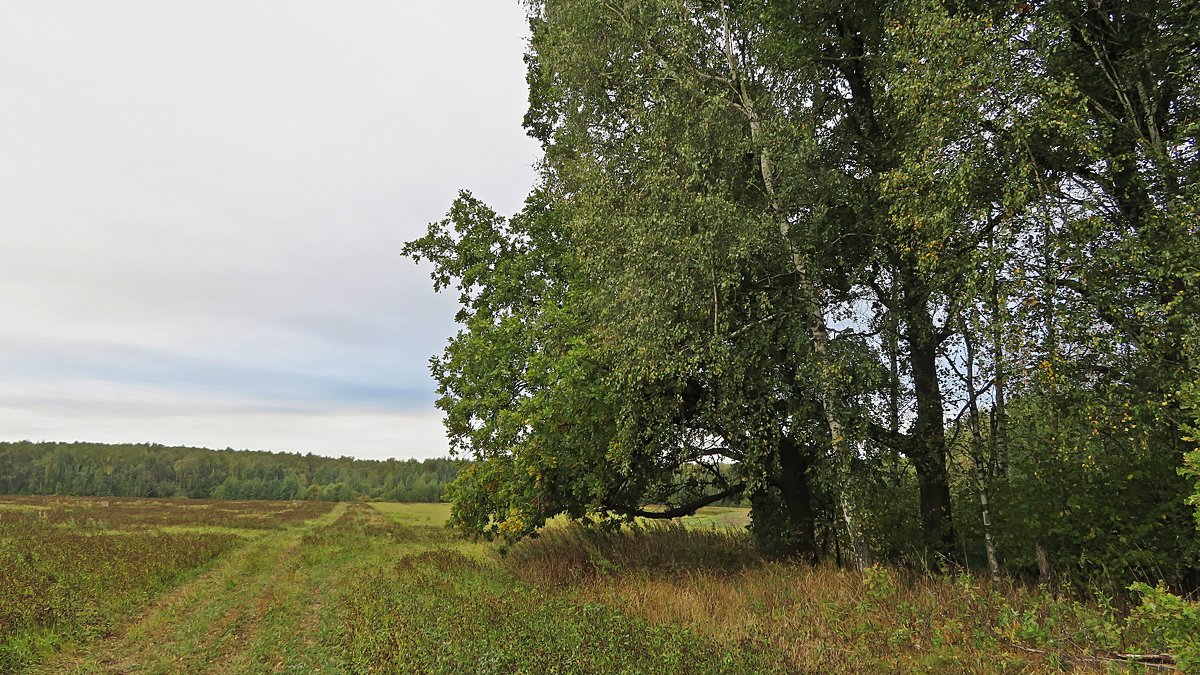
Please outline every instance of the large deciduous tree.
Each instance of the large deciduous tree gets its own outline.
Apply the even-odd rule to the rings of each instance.
[[[540,182],[521,213],[504,220],[468,195],[405,252],[434,262],[435,286],[460,289],[463,329],[433,363],[454,447],[483,461],[456,482],[454,519],[469,530],[517,538],[561,512],[578,518],[676,515],[739,494],[749,498],[759,542],[773,550],[815,558],[834,535],[864,565],[872,553],[915,552],[926,561],[973,556],[981,540],[993,572],[1005,557],[1020,567],[1037,551],[1113,560],[1106,526],[1119,540],[1178,554],[1184,571],[1196,547],[1171,544],[1187,487],[1178,475],[1197,398],[1197,179],[1196,9],[1161,0],[1052,0],[1030,3],[851,0],[698,1],[694,0],[547,0],[532,3],[527,128],[545,150]],[[891,498],[913,486],[918,537],[902,536]],[[1146,496],[1127,508],[1103,499],[1122,479]],[[969,484],[973,499],[950,504]]]

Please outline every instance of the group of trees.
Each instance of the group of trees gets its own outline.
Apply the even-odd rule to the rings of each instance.
[[[143,444],[39,443],[26,441],[0,444],[0,494],[40,494],[142,497],[186,497],[190,498],[351,501],[360,498],[410,502],[439,502],[445,487],[457,474],[464,461],[447,459],[373,461],[297,454],[223,450]]]
[[[452,484],[455,523],[473,532],[516,540],[562,512],[576,518],[666,517],[740,494],[752,504],[753,533],[765,549],[810,559],[956,561],[1015,572],[1069,573],[1121,582],[1142,577],[1195,586],[1200,560],[1184,456],[1195,451],[1200,394],[1200,148],[1197,144],[1200,6],[1176,0],[541,0],[531,3],[528,131],[545,149],[540,178],[521,212],[506,219],[466,193],[404,253],[433,263],[434,288],[459,291],[462,329],[432,363],[454,450],[479,460]]]

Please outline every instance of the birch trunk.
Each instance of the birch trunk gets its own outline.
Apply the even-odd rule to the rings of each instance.
[[[966,382],[969,398],[969,427],[971,435],[970,447],[977,478],[986,553],[990,572],[994,578],[999,575],[999,565],[991,526],[989,485],[983,452],[983,441],[979,410],[975,386],[974,364],[975,354],[974,344],[968,331],[964,331],[964,339],[966,347]]]
[[[732,39],[727,18],[722,10],[725,30],[726,50],[732,83],[736,83],[740,109],[748,119],[752,142],[758,150],[760,173],[771,210],[775,217],[780,235],[787,248],[798,285],[805,300],[804,316],[817,363],[825,364],[830,339],[822,307],[822,294],[813,280],[809,261],[792,243],[790,225],[780,203],[772,158],[763,141],[762,123],[754,101],[736,65],[732,48]],[[870,552],[860,532],[855,507],[847,491],[853,450],[838,412],[838,398],[836,388],[827,373],[819,373],[818,392],[832,444],[834,465],[841,483],[838,498],[857,568],[861,570],[871,565]]]

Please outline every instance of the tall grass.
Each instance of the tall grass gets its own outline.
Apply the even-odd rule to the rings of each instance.
[[[700,638],[684,628],[659,626],[600,603],[582,601],[567,587],[539,588],[515,579],[490,560],[480,562],[446,540],[432,547],[414,546],[391,567],[368,571],[355,582],[339,600],[340,647],[351,672],[514,673],[785,673],[775,659]],[[539,577],[549,581],[564,568],[550,561],[554,553],[521,546],[517,555],[527,554],[543,563]],[[565,551],[586,541],[599,546],[590,536],[566,531],[543,538]],[[638,549],[631,546],[623,550],[630,555]]]
[[[705,570],[729,572],[760,564],[763,560],[748,537],[738,531],[719,529],[692,529],[670,522],[631,526],[612,530],[588,527],[577,523],[544,529],[537,538],[524,540],[509,549],[503,560],[505,567],[524,581],[541,585],[562,585],[620,573],[639,571],[670,575],[686,571]]]
[[[1107,598],[1057,595],[1042,587],[1011,582],[980,580],[966,573],[938,576],[886,567],[872,567],[862,573],[833,567],[767,560],[756,553],[747,534],[734,531],[690,530],[674,524],[606,531],[576,525],[553,528],[512,548],[501,564],[516,577],[576,599],[615,607],[657,625],[685,627],[705,640],[769,656],[790,672],[1094,672],[1122,665],[1119,654],[1148,651],[1155,644]]]

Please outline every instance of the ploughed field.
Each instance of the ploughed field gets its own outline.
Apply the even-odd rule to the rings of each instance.
[[[1037,594],[985,588],[968,579],[907,579],[882,569],[859,573],[760,560],[744,533],[745,510],[711,508],[683,524],[601,533],[559,523],[501,557],[493,547],[464,540],[444,528],[447,505],[21,497],[0,497],[0,672],[299,672],[303,673],[444,672],[748,673],[753,672],[1018,672],[1091,669],[1099,665],[1080,630],[1103,618],[1102,608],[1054,603]]]

